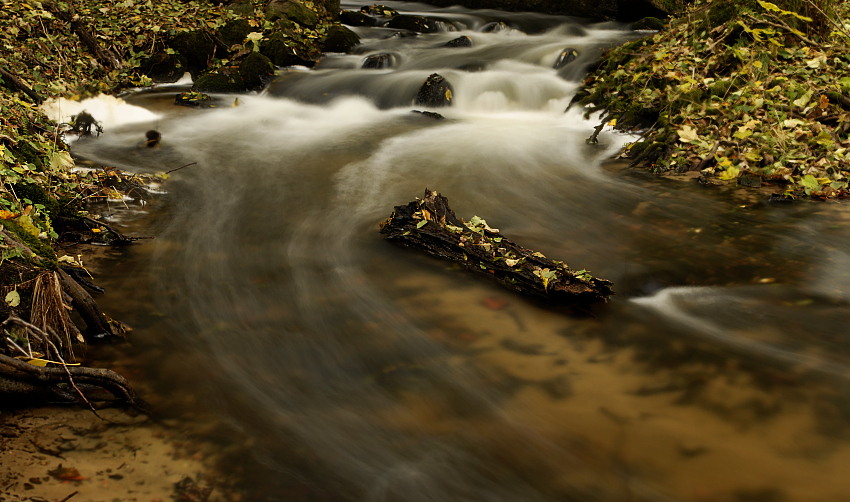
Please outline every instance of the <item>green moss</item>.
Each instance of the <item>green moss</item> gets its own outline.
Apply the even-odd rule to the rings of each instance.
[[[244,87],[241,76],[235,69],[223,68],[212,72],[203,74],[198,77],[192,89],[197,92],[216,92],[221,93],[236,92],[240,92]]]
[[[632,27],[635,30],[648,30],[659,31],[664,29],[666,25],[666,22],[660,19],[653,17],[646,17],[634,23]]]
[[[730,80],[722,80],[714,83],[709,89],[709,94],[712,96],[725,97],[732,89],[734,83]]]
[[[239,69],[244,86],[250,89],[262,86],[264,80],[273,73],[274,67],[270,59],[259,52],[253,52],[240,63]]]
[[[12,220],[4,220],[2,224],[5,229],[16,237],[20,241],[29,247],[36,255],[54,263],[57,257],[55,252],[49,244],[28,232],[16,222]]]
[[[11,149],[15,152],[15,157],[24,162],[34,165],[37,170],[41,171],[44,169],[44,165],[41,159],[41,152],[30,144],[28,141],[19,141],[17,145]]]

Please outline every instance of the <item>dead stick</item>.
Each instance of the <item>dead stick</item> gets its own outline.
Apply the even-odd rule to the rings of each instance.
[[[75,491],[60,501],[61,502],[66,502],[73,497],[79,493],[78,491]]]
[[[0,75],[2,75],[4,79],[7,79],[19,89],[23,92],[38,104],[42,104],[43,100],[40,96],[16,76],[3,68],[0,68]]]
[[[193,162],[191,163],[168,171],[167,170],[165,174],[168,174],[179,170],[189,166],[197,164],[197,162]]]

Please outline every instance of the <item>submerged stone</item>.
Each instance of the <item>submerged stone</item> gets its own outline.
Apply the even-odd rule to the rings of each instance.
[[[462,36],[449,41],[443,45],[446,47],[471,47],[473,44],[472,40],[467,36]]]
[[[434,112],[416,110],[412,110],[412,113],[419,114],[426,117],[436,120],[445,120],[444,116],[438,113]]]
[[[453,91],[451,86],[445,78],[435,72],[429,76],[419,90],[415,100],[415,104],[430,107],[442,107],[452,105]]]
[[[362,69],[385,69],[392,68],[395,63],[395,56],[388,53],[381,54],[377,54],[366,57],[362,65]]]
[[[572,62],[577,58],[579,54],[577,50],[572,48],[565,48],[561,53],[556,61],[554,65],[554,69],[560,69]]]
[[[487,33],[494,32],[499,32],[510,29],[506,23],[500,21],[498,22],[492,22],[488,23],[478,30],[481,32]]]

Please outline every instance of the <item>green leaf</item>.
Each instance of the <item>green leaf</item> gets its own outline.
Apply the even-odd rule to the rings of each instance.
[[[418,223],[417,223],[416,227],[417,229],[421,229],[423,227],[427,224],[429,220],[423,220]]]

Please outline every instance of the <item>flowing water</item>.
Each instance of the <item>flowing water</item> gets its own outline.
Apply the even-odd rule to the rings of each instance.
[[[566,108],[587,65],[606,47],[635,37],[621,25],[550,16],[436,8],[410,3],[389,3],[397,9],[442,19],[445,32],[401,38],[388,28],[356,28],[364,42],[350,55],[330,55],[313,70],[289,68],[261,95],[221,96],[214,110],[173,107],[173,87],[128,98],[159,118],[112,128],[99,138],[77,142],[74,152],[97,163],[139,172],[163,171],[197,161],[170,176],[167,191],[149,204],[99,208],[132,233],[157,237],[138,246],[115,251],[96,265],[108,293],[99,299],[104,310],[133,326],[124,370],[172,413],[193,419],[232,456],[226,467],[243,478],[244,500],[468,501],[571,500],[630,501],[850,501],[850,329],[850,209],[839,203],[768,204],[765,191],[700,187],[693,179],[662,179],[606,163],[629,138],[604,131],[597,146],[584,143],[595,123]],[[377,227],[399,205],[423,194],[425,186],[445,194],[459,217],[481,216],[514,241],[615,282],[617,297],[588,316],[569,315],[520,297],[454,266],[383,241]],[[445,121],[410,112],[418,86],[435,71],[454,86],[453,106],[439,109]],[[367,55],[392,53],[393,69],[358,69]],[[563,70],[551,69],[561,51],[570,46],[582,55]],[[153,126],[164,135],[159,149],[136,147]],[[449,48],[442,44],[462,34],[472,38],[473,47]],[[492,21],[504,21],[510,29],[480,31]]]

